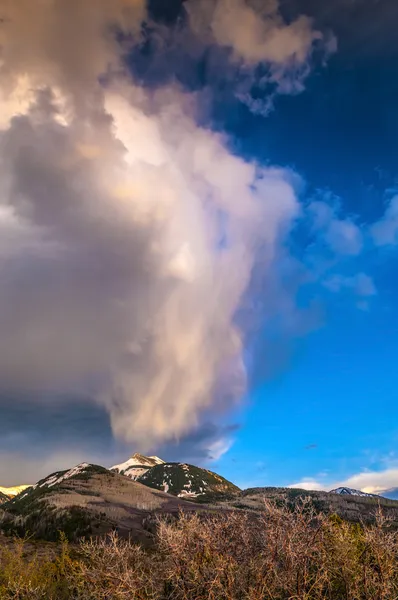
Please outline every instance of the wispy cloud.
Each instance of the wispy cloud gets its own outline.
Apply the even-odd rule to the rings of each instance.
[[[376,295],[377,291],[373,279],[368,275],[364,273],[359,273],[351,277],[335,276],[329,279],[325,284],[331,291],[338,292],[344,289],[352,289],[357,295],[366,297]]]
[[[230,62],[235,65],[237,72],[234,77],[236,84],[235,92],[237,97],[249,107],[253,112],[266,115],[272,110],[275,97],[279,94],[292,95],[302,92],[305,87],[305,81],[312,70],[312,58],[315,50],[321,51],[324,62],[337,49],[337,41],[331,32],[321,32],[314,27],[312,19],[303,14],[290,22],[284,21],[278,0],[268,0],[262,2],[239,0],[189,0],[185,4],[189,17],[190,28],[208,48],[214,46],[224,48],[228,53]],[[254,94],[256,88],[263,93]]]
[[[323,241],[327,244],[332,252],[341,255],[355,256],[361,253],[363,246],[363,232],[353,219],[339,216],[340,208],[337,201],[328,202],[321,200],[315,200],[308,205],[308,212],[313,224],[313,231],[315,235],[321,236]]]
[[[382,495],[392,489],[398,487],[398,469],[394,466],[380,471],[365,470],[351,476],[343,480],[339,480],[335,481],[322,479],[305,478],[298,482],[290,485],[288,487],[305,489],[310,490],[323,490],[328,491],[340,487],[348,487],[360,490],[364,492],[378,494]]]
[[[395,195],[390,201],[384,215],[381,220],[372,225],[370,230],[375,244],[379,246],[397,245],[398,241],[398,195]]]

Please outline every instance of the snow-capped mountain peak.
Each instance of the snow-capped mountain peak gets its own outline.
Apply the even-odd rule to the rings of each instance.
[[[146,456],[139,453],[134,453],[128,460],[123,463],[114,466],[110,468],[110,470],[129,477],[134,480],[135,480],[142,475],[149,469],[157,465],[160,465],[166,463],[162,459],[156,456]]]
[[[366,493],[356,489],[345,487],[340,487],[330,491],[329,493],[344,495],[360,496],[365,497],[375,497],[375,494]]]

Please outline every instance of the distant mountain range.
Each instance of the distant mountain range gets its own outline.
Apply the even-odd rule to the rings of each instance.
[[[215,492],[225,492],[238,490],[237,486],[213,472],[196,466],[176,462],[168,463],[157,456],[146,456],[136,452],[125,462],[110,467],[110,471],[123,475],[150,487],[164,491],[176,496],[184,497],[195,497]],[[380,495],[372,494],[348,487],[342,486],[332,490],[328,493],[348,496],[369,497],[381,497]],[[0,487],[0,504],[32,486],[25,485],[10,487]],[[398,499],[398,488],[393,488],[384,492],[383,497],[390,499]]]
[[[214,510],[241,510],[262,511],[265,498],[277,502],[287,502],[289,506],[304,498],[310,498],[315,510],[329,514],[336,513],[346,520],[357,522],[364,521],[373,522],[376,508],[380,504],[398,526],[398,502],[345,487],[336,488],[330,492],[312,491],[288,488],[255,488],[242,491],[232,483],[212,471],[184,463],[167,463],[158,457],[135,454],[124,463],[108,469],[101,466],[83,463],[69,469],[53,473],[12,497],[0,492],[0,530],[21,535],[29,532],[37,537],[50,540],[57,539],[58,531],[63,530],[69,539],[76,539],[84,535],[101,535],[116,528],[119,532],[145,544],[151,543],[153,529],[159,514],[177,516],[179,511]]]

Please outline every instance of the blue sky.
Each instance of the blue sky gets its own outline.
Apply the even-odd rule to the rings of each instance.
[[[155,452],[169,460],[185,460],[210,466],[242,487],[268,485],[301,485],[327,489],[340,483],[378,491],[398,487],[398,415],[396,362],[398,354],[398,179],[396,146],[398,130],[398,43],[394,26],[395,0],[335,0],[331,6],[314,0],[284,0],[260,3],[253,0],[136,1],[137,12],[126,12],[124,0],[112,0],[103,11],[73,13],[73,2],[62,16],[51,6],[36,15],[37,27],[27,27],[25,14],[13,8],[6,66],[0,72],[11,95],[1,99],[0,154],[6,167],[0,217],[7,260],[0,262],[0,329],[6,350],[0,353],[0,484],[31,483],[51,470],[84,460],[111,465],[137,450]],[[14,55],[13,38],[29,30],[24,47]],[[76,34],[76,47],[71,51],[69,30]],[[41,35],[51,22],[51,35]]]
[[[396,363],[398,353],[397,252],[394,247],[366,249],[348,268],[364,271],[373,279],[377,292],[366,311],[357,308],[351,296],[324,298],[322,323],[316,330],[296,342],[286,363],[274,378],[252,390],[241,428],[235,436],[234,447],[217,463],[223,472],[245,487],[252,485],[285,485],[312,479],[327,487],[364,471],[383,471],[395,465],[398,430],[398,379]],[[278,98],[273,112],[265,119],[240,108],[241,123],[231,119],[231,132],[237,132],[242,150],[278,164],[291,166],[304,177],[310,193],[313,188],[329,190],[339,198],[342,215],[355,215],[362,228],[380,218],[397,183],[396,145],[398,124],[397,45],[385,34],[389,24],[381,18],[369,44],[352,48],[344,37],[339,39],[339,49],[324,68],[308,77],[305,91],[298,96]],[[337,25],[341,14],[334,17]]]

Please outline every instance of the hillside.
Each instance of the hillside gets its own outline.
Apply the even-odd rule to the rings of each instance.
[[[178,463],[166,463],[154,466],[136,480],[141,483],[152,488],[164,491],[175,496],[195,498],[204,494],[235,493],[239,491],[239,488],[221,476],[211,471],[188,464]]]
[[[2,504],[10,499],[9,498],[9,497],[3,493],[1,491],[0,493],[0,504]]]
[[[220,496],[208,494],[198,499],[198,501],[205,502],[210,506],[231,509],[243,509],[257,512],[264,509],[264,499],[270,500],[280,506],[285,504],[292,509],[304,498],[309,498],[316,511],[328,514],[338,514],[341,518],[353,522],[370,522],[374,521],[376,511],[379,505],[386,515],[395,521],[398,528],[398,501],[369,495],[363,496],[340,494],[318,491],[310,491],[301,489],[267,487],[263,488],[252,488],[233,494],[227,494]]]
[[[128,460],[123,463],[114,466],[109,469],[115,472],[129,477],[134,480],[138,479],[142,475],[148,471],[151,468],[157,465],[164,464],[165,461],[156,456],[146,456],[138,453],[134,453]]]
[[[7,532],[23,534],[28,531],[37,537],[50,540],[57,539],[59,530],[63,530],[69,539],[75,539],[83,535],[102,534],[116,528],[122,536],[131,535],[132,539],[146,543],[151,539],[148,523],[154,515],[161,513],[176,515],[180,509],[195,510],[194,505],[185,502],[163,492],[152,489],[106,469],[100,466],[83,463],[69,470],[56,472],[43,479],[20,495],[3,504],[0,528]]]

